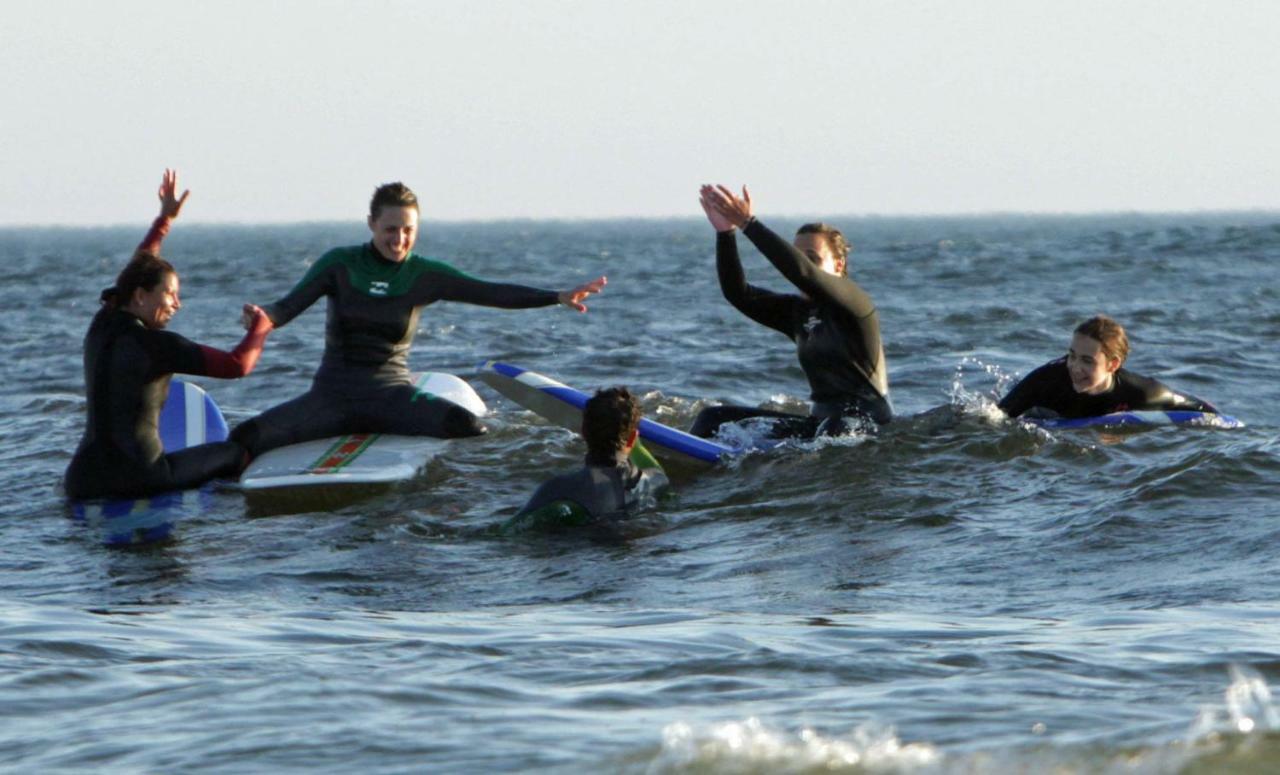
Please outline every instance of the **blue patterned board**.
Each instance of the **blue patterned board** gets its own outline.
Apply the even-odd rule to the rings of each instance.
[[[515,366],[494,361],[485,361],[476,368],[479,378],[504,396],[555,424],[575,432],[580,432],[582,411],[589,396],[585,393],[537,373]],[[705,467],[719,463],[725,457],[740,454],[742,450],[699,437],[642,417],[639,428],[640,436],[651,453],[664,463],[675,462]]]
[[[141,499],[97,499],[71,502],[71,516],[97,532],[103,544],[114,546],[142,544],[165,539],[171,534],[175,522],[184,516],[201,512],[210,500],[209,484],[199,490],[164,493]],[[159,431],[165,451],[171,452],[200,444],[226,440],[228,433],[227,423],[215,402],[199,387],[176,378],[171,380],[168,395],[159,418]]]
[[[1046,429],[1070,429],[1099,427],[1186,426],[1230,429],[1244,427],[1244,423],[1229,415],[1194,411],[1171,410],[1167,411],[1144,410],[1121,412],[1086,418],[1020,418],[1027,422]]]

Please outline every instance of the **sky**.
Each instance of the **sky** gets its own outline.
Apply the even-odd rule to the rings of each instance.
[[[736,0],[518,0],[123,2],[44,0],[3,5],[0,28],[0,224],[83,225],[140,223],[152,218],[161,172],[171,166],[193,193],[183,217],[188,222],[274,223],[363,220],[372,188],[400,179],[417,191],[426,220],[699,216],[696,187],[705,182],[750,186],[758,213],[831,215],[1280,209],[1280,2],[1236,0],[883,0]]]

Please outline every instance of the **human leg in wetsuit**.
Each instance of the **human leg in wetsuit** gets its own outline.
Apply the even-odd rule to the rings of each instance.
[[[477,436],[486,431],[472,412],[445,399],[432,396],[409,384],[398,384],[365,391],[357,398],[335,390],[314,387],[308,392],[237,426],[231,434],[231,439],[243,445],[255,457],[279,447],[325,437],[354,433],[390,433],[450,438]]]

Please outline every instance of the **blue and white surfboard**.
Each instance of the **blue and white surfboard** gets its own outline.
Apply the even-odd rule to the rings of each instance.
[[[553,423],[576,433],[581,430],[582,412],[589,395],[543,375],[516,366],[494,361],[487,361],[478,365],[477,372],[479,378],[505,397]],[[724,458],[738,454],[743,451],[646,419],[640,420],[639,433],[647,449],[664,464],[675,462],[704,467],[720,463]]]
[[[1244,427],[1244,423],[1234,417],[1222,414],[1193,411],[1170,410],[1166,411],[1144,410],[1113,413],[1099,416],[1082,418],[1019,418],[1039,427],[1050,429],[1072,429],[1100,427],[1184,426],[1229,429]]]
[[[71,502],[72,517],[85,523],[100,534],[102,542],[107,545],[125,545],[149,543],[167,538],[171,533],[175,522],[187,515],[198,513],[204,509],[210,497],[210,485],[197,490],[170,492],[139,499],[96,499]],[[175,378],[171,380],[167,397],[159,417],[159,432],[165,453],[173,452],[200,444],[222,441],[228,437],[228,426],[220,410],[212,398],[200,387]]]

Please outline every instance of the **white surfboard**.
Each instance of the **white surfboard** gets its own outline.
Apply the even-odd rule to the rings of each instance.
[[[147,498],[129,499],[96,499],[71,502],[71,516],[99,533],[102,543],[112,546],[150,543],[167,538],[171,533],[175,522],[185,516],[201,513],[209,500],[211,484],[198,489],[161,493]],[[222,441],[228,437],[228,427],[220,410],[212,398],[198,386],[173,377],[159,420],[159,432],[165,453],[172,452],[201,444]]]
[[[240,480],[241,487],[250,494],[304,488],[327,488],[353,486],[386,485],[411,479],[445,448],[449,440],[430,437],[367,433],[354,433],[295,444],[269,451],[255,459],[243,473]],[[461,406],[482,417],[487,411],[483,402],[470,385],[456,376],[442,373],[417,374],[415,383],[419,390]]]

